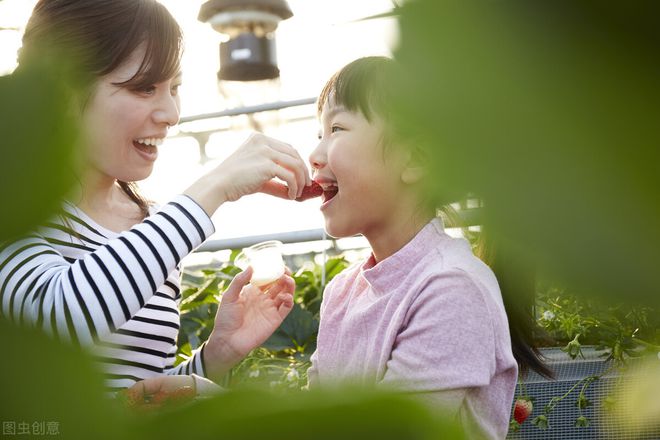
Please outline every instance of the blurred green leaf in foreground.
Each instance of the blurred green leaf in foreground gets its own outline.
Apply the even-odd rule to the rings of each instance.
[[[58,70],[43,66],[0,77],[0,142],[2,154],[0,174],[0,198],[4,204],[0,221],[0,241],[24,233],[53,214],[60,206],[63,195],[70,189],[75,180],[74,168],[76,147],[76,128],[68,95],[58,82]]]
[[[660,293],[657,275],[660,264],[660,95],[660,27],[656,25],[660,7],[657,2],[639,1],[627,2],[488,0],[420,0],[407,2],[401,10],[401,41],[395,55],[404,68],[396,90],[399,127],[429,148],[433,182],[430,191],[444,203],[472,194],[484,199],[486,208],[484,222],[496,239],[538,263],[539,268],[582,292],[659,305]]]

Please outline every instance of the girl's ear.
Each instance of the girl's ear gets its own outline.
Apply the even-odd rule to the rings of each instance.
[[[407,146],[403,148],[409,148],[405,155],[405,164],[401,172],[401,181],[404,183],[409,185],[419,183],[426,175],[428,170],[418,151],[412,147]]]
[[[401,179],[403,183],[408,184],[415,184],[421,181],[425,176],[427,172],[426,168],[421,166],[413,166],[407,165],[403,170],[401,175]]]

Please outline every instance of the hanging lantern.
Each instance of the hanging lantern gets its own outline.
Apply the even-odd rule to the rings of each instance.
[[[242,81],[250,81],[279,78],[279,70],[277,66],[275,38],[274,33],[280,21],[290,18],[293,14],[285,0],[210,0],[202,5],[198,17],[200,21],[207,22],[217,31],[228,36],[228,41],[220,43],[220,68],[218,75],[219,80]]]

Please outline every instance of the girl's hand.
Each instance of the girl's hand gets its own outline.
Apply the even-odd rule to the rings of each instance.
[[[250,267],[236,276],[224,294],[216,315],[214,327],[204,350],[204,358],[208,377],[218,380],[236,363],[246,356],[250,351],[263,343],[279,326],[293,307],[293,295],[295,288],[295,282],[287,273],[272,284],[264,291],[255,286],[248,284],[253,270]]]

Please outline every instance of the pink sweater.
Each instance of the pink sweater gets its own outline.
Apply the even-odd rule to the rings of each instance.
[[[368,386],[375,385],[393,387],[414,393],[431,404],[460,417],[471,437],[503,439],[507,433],[510,412],[517,376],[517,366],[512,353],[506,315],[497,281],[490,269],[474,256],[466,240],[452,238],[445,233],[440,220],[436,219],[425,226],[414,238],[395,254],[375,265],[373,255],[363,264],[353,266],[334,278],[325,291],[321,309],[321,320],[316,351],[312,356],[312,366],[308,372],[310,387],[325,386],[347,381]]]

